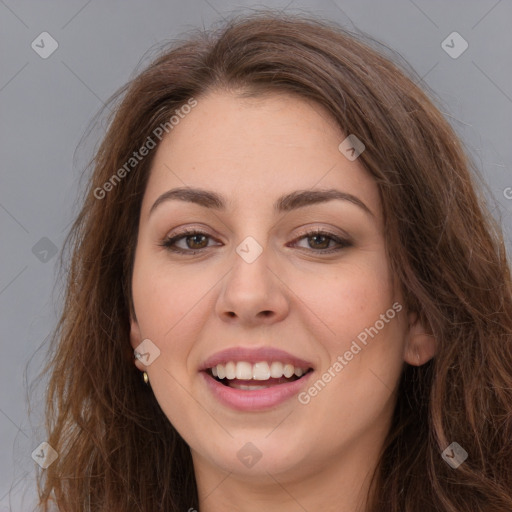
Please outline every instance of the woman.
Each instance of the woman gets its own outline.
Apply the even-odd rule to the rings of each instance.
[[[422,91],[399,68],[356,37],[324,22],[262,13],[230,23],[220,31],[194,37],[164,53],[129,85],[98,153],[84,205],[68,240],[72,255],[65,308],[57,332],[48,397],[48,442],[60,455],[41,477],[40,493],[43,510],[52,498],[61,510],[127,511],[314,510],[351,512],[512,511],[512,307],[511,280],[502,237],[476,193],[469,172],[470,165],[452,129]]]

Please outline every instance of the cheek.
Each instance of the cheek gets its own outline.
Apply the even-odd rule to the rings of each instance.
[[[376,251],[371,254],[366,254],[356,263],[352,261],[338,267],[332,272],[302,280],[297,294],[303,298],[312,313],[311,318],[321,328],[314,333],[328,355],[323,362],[322,372],[330,370],[337,377],[325,376],[332,384],[328,385],[330,391],[321,394],[326,401],[342,399],[346,402],[344,410],[356,410],[361,403],[372,404],[378,409],[390,394],[399,378],[403,364],[403,347],[405,338],[402,297],[395,290],[384,252]]]
[[[294,290],[297,294],[323,326],[322,331],[325,335],[323,342],[329,345],[329,352],[336,352],[348,342],[356,338],[364,329],[374,325],[396,300],[385,255],[378,250],[373,253],[360,255],[356,260],[349,260],[345,263],[327,268],[321,272],[305,275],[293,279]]]
[[[197,413],[197,405],[185,389],[190,387],[188,381],[191,369],[187,367],[192,341],[198,338],[203,327],[196,314],[207,306],[208,298],[205,294],[211,287],[203,273],[200,278],[197,272],[192,275],[188,272],[172,271],[153,255],[149,256],[142,249],[136,256],[132,279],[133,300],[141,337],[150,339],[160,350],[160,354],[146,370],[149,375],[152,391],[169,421],[182,432],[189,428],[190,416]]]
[[[133,297],[135,310],[142,334],[149,338],[153,337],[164,345],[169,344],[179,331],[179,337],[184,337],[184,329],[197,328],[197,323],[185,321],[189,317],[193,316],[196,309],[204,308],[204,302],[208,300],[208,291],[212,289],[218,279],[210,278],[204,272],[196,271],[192,272],[184,268],[170,268],[164,257],[158,257],[146,254],[143,250],[136,256],[132,280]]]

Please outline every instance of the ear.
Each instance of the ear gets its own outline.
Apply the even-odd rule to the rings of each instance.
[[[140,343],[141,343],[143,339],[141,335],[140,328],[136,319],[131,315],[130,318],[130,342],[133,349],[135,350]],[[145,371],[146,367],[139,359],[135,358],[134,361],[136,367],[141,371]]]
[[[421,366],[433,358],[436,352],[437,345],[436,340],[433,335],[428,333],[420,319],[417,313],[410,313],[408,317],[409,321],[409,328],[406,337],[406,342],[404,348],[404,361],[413,366]]]

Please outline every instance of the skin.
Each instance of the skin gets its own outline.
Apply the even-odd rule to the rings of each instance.
[[[197,370],[203,361],[216,352],[234,346],[254,347],[273,346],[313,363],[317,380],[366,328],[374,325],[395,302],[403,304],[401,293],[390,270],[385,248],[383,219],[377,186],[359,160],[349,161],[337,148],[346,136],[322,108],[298,97],[276,94],[243,99],[233,92],[215,91],[198,99],[198,105],[164,138],[156,153],[142,205],[132,283],[135,315],[131,322],[131,343],[134,349],[147,337],[160,349],[160,355],[149,367],[136,360],[137,368],[148,373],[151,386],[163,411],[191,448],[202,512],[239,511],[363,511],[371,475],[390,424],[403,363],[422,365],[434,355],[434,341],[404,307],[306,406],[294,398],[266,411],[240,412],[221,404],[214,399]],[[352,194],[365,204],[371,213],[349,201],[336,199],[277,214],[272,207],[279,196],[298,190],[332,189]],[[209,189],[223,196],[228,204],[223,212],[180,200],[164,201],[149,214],[157,198],[170,189],[183,186]],[[198,229],[210,238],[191,237],[175,242],[184,250],[205,247],[195,255],[176,254],[161,246],[162,241],[188,227]],[[264,248],[262,254],[250,265],[236,253],[235,248],[250,235]],[[327,255],[320,250],[339,247],[336,242],[303,235],[318,228],[351,240],[351,245]],[[261,459],[249,469],[238,459],[237,452],[250,440],[262,454]]]

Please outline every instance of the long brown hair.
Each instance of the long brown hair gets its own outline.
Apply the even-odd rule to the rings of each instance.
[[[375,493],[367,510],[383,512],[511,512],[512,503],[512,285],[502,235],[486,209],[470,175],[471,165],[450,125],[414,81],[412,73],[393,63],[371,42],[330,23],[307,18],[265,12],[230,21],[217,30],[201,32],[165,51],[121,91],[109,129],[94,159],[93,171],[81,211],[65,244],[71,256],[64,309],[56,332],[48,365],[47,424],[49,442],[60,456],[39,478],[40,505],[45,511],[52,496],[61,511],[180,511],[199,507],[190,449],[161,410],[152,392],[141,383],[129,339],[131,304],[131,276],[141,202],[155,149],[119,180],[113,181],[105,193],[97,193],[159,127],[186,103],[216,89],[229,89],[235,94],[262,94],[275,91],[301,95],[325,107],[346,134],[355,134],[367,147],[359,158],[379,186],[386,226],[386,243],[391,265],[401,284],[407,309],[417,313],[437,341],[436,357],[422,367],[404,366],[393,422],[374,479]],[[467,461],[453,470],[440,455],[454,441],[468,453]]]

